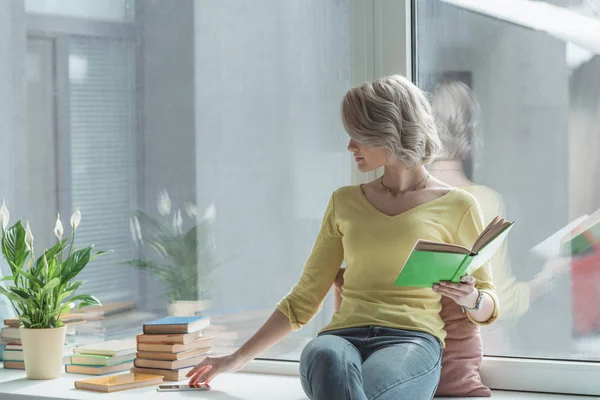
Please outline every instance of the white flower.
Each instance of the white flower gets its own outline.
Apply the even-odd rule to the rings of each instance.
[[[165,216],[169,215],[171,211],[171,201],[168,193],[166,189],[162,189],[158,197],[157,207],[160,214],[160,215]]]
[[[129,226],[132,239],[134,243],[137,243],[137,234],[136,232],[134,218],[130,218],[130,221]]]
[[[49,267],[47,259],[45,253],[43,255],[44,268],[45,276],[47,277],[48,275]]]
[[[29,223],[27,220],[26,226],[25,241],[28,249],[30,252],[33,248],[33,242],[34,240]]]
[[[179,209],[174,213],[173,220],[173,228],[175,232],[179,234],[183,233],[183,221],[182,217],[181,212]]]
[[[139,220],[136,215],[136,217],[134,217],[134,224],[136,235],[139,241],[143,243],[143,238],[141,228],[139,221]]]
[[[31,268],[33,264],[33,257],[29,257],[29,260],[27,265],[25,269],[25,271],[29,271]]]
[[[70,222],[73,231],[75,231],[79,225],[81,221],[81,214],[79,210],[79,208],[78,207],[71,217]]]
[[[64,231],[63,225],[60,219],[60,214],[57,214],[57,219],[55,224],[54,233],[56,237],[57,237],[59,241],[62,239]]]
[[[5,230],[8,225],[10,218],[10,214],[6,206],[5,202],[4,200],[0,209],[0,222],[3,230]]]
[[[203,219],[209,222],[213,222],[215,220],[216,216],[216,209],[214,205],[215,204],[210,203],[212,204],[206,209],[204,214]]]
[[[195,220],[195,219],[197,215],[197,207],[194,203],[190,202],[186,202],[185,204],[185,208],[187,215],[191,218],[189,219]]]

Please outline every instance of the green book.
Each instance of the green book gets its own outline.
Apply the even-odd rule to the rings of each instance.
[[[471,249],[458,245],[422,240],[418,240],[403,267],[395,283],[396,286],[413,287],[432,287],[436,282],[445,281],[460,282],[461,276],[470,275],[489,260],[500,247],[514,224],[501,217],[496,217],[480,235]]]
[[[561,255],[566,257],[571,256],[581,255],[589,251],[600,242],[600,210],[598,210],[577,226],[562,239],[561,244]]]
[[[135,360],[136,355],[134,351],[133,353],[129,354],[114,356],[93,355],[89,354],[75,354],[71,355],[70,360],[71,364],[83,365],[88,366],[108,366],[122,363]]]

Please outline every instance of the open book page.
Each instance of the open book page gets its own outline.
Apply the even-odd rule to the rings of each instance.
[[[502,217],[496,216],[490,223],[486,228],[480,235],[474,245],[472,251],[477,254],[492,241],[513,224]]]
[[[431,241],[423,240],[418,240],[415,246],[414,250],[425,251],[443,252],[447,253],[464,254],[466,255],[471,254],[471,250],[459,245],[435,242]]]
[[[591,228],[597,224],[600,223],[600,210],[597,210],[580,224],[581,225],[576,226],[571,233],[572,236],[576,236],[582,233]]]
[[[531,249],[533,253],[541,257],[548,258],[558,257],[560,255],[560,251],[562,239],[566,236],[584,221],[588,218],[588,215],[583,215],[562,228],[552,235]]]
[[[484,244],[484,247],[480,249],[477,253],[473,258],[468,268],[467,273],[469,276],[474,271],[481,267],[485,263],[492,258],[501,246],[505,239],[508,234],[512,228],[513,224],[508,222],[508,226],[502,225],[504,226],[504,230],[492,239]]]

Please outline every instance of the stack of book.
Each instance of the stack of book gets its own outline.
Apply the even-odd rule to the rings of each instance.
[[[69,373],[73,373],[91,375],[103,375],[118,372],[127,371],[133,366],[136,350],[136,341],[132,339],[130,340],[115,340],[77,347],[73,351],[74,354],[70,356],[70,363],[66,365],[65,370]]]
[[[154,319],[158,316],[153,313],[136,310],[136,303],[109,303],[102,306],[96,306],[86,307],[82,309],[86,323],[77,329],[77,341],[83,344],[133,337],[141,333],[141,325],[146,321]]]
[[[157,375],[163,376],[165,381],[180,381],[186,379],[186,374],[196,365],[202,361],[211,353],[212,343],[212,338],[201,333],[210,325],[210,319],[206,317],[168,317],[148,323],[143,326],[144,334],[137,336],[137,357],[134,361],[134,366],[131,370],[131,373]]]

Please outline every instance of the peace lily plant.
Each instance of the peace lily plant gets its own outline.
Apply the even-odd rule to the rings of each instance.
[[[185,203],[185,213],[194,224],[190,229],[184,229],[184,222],[181,209],[173,210],[168,191],[161,189],[157,201],[158,218],[155,218],[142,211],[138,211],[130,221],[130,228],[133,240],[139,247],[144,257],[128,261],[127,264],[150,272],[165,284],[170,300],[169,311],[170,315],[193,315],[210,307],[211,273],[217,265],[215,258],[215,247],[212,227],[216,214],[214,205],[209,206],[203,215],[198,216],[197,206],[190,202]]]
[[[7,298],[21,321],[20,335],[24,353],[26,373],[29,379],[56,379],[62,371],[62,361],[66,330],[60,318],[62,314],[66,314],[78,303],[80,309],[85,306],[101,304],[93,295],[75,293],[85,282],[74,280],[91,260],[108,252],[104,251],[94,251],[93,245],[77,250],[74,245],[76,231],[81,221],[81,212],[77,209],[71,217],[70,222],[72,230],[68,237],[63,238],[64,230],[59,214],[56,221],[54,232],[58,242],[51,248],[46,250],[36,259],[34,249],[34,240],[29,223],[24,228],[20,220],[8,228],[10,214],[4,202],[0,210],[0,220],[2,232],[1,246],[3,255],[9,266],[11,274],[3,278],[4,287],[0,285],[0,293]]]

